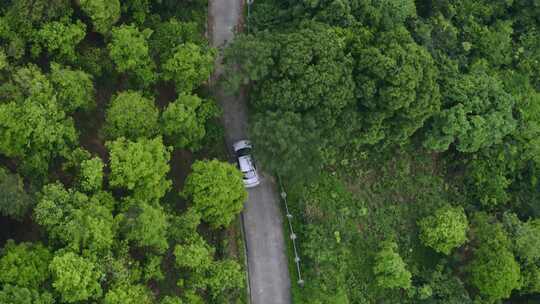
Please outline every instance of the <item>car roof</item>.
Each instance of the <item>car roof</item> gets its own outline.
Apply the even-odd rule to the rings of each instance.
[[[255,170],[251,157],[249,155],[245,155],[238,158],[239,165],[240,169],[242,172],[246,172],[250,171]]]

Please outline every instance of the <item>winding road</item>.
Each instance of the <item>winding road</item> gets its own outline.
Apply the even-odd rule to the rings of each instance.
[[[252,304],[291,304],[290,283],[283,230],[283,222],[277,189],[274,179],[270,175],[262,174],[262,182],[258,187],[248,190],[249,197],[242,215],[246,241],[250,291]],[[226,142],[230,148],[233,142],[247,137],[247,131],[248,119],[245,93],[242,92],[235,96],[227,96],[215,81],[224,73],[220,56],[217,60],[212,82],[214,85],[214,95],[223,109],[223,122],[225,129]],[[209,37],[213,47],[222,48],[229,42],[233,40],[236,30],[243,19],[243,0],[209,0]]]

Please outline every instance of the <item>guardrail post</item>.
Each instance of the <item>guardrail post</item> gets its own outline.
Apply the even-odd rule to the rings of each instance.
[[[292,224],[293,215],[291,213],[288,207],[287,198],[287,193],[286,193],[280,178],[279,174],[275,174],[278,178],[279,184],[281,191],[280,195],[285,206],[286,216],[289,225],[290,233],[290,238],[292,241],[294,252],[294,260],[296,267],[298,278],[297,284],[303,288],[305,281],[302,279],[300,263],[301,259],[298,253],[297,244],[297,236],[294,232]]]

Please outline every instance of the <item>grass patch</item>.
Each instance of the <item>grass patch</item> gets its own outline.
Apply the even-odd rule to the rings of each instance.
[[[385,158],[379,158],[377,162],[370,161],[356,162],[355,173],[340,176],[336,173],[326,172],[316,181],[307,185],[287,184],[289,208],[294,217],[293,225],[299,241],[299,249],[302,260],[302,275],[306,285],[302,290],[296,284],[297,279],[292,245],[288,236],[286,238],[293,292],[294,303],[376,303],[383,299],[388,300],[403,301],[403,294],[398,290],[384,290],[376,285],[373,272],[374,253],[377,252],[382,241],[393,240],[399,244],[399,252],[407,265],[407,269],[416,276],[439,263],[442,257],[431,250],[423,246],[418,237],[417,220],[431,212],[444,202],[453,202],[461,199],[456,190],[445,181],[438,169],[438,164],[431,154],[401,150]],[[290,231],[285,221],[284,226],[285,231]]]

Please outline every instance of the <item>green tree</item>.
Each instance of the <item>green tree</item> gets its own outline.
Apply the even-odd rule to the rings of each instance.
[[[146,258],[143,270],[143,278],[145,282],[152,281],[150,280],[158,281],[162,281],[165,279],[165,275],[163,272],[162,268],[163,256],[157,255],[150,255],[146,257]]]
[[[0,282],[4,284],[10,284],[33,289],[39,289],[44,282],[48,279],[50,275],[48,267],[53,255],[42,244],[36,243],[35,244],[26,242],[17,244],[12,240],[8,240],[1,253],[0,262]]]
[[[470,159],[466,167],[467,173],[465,182],[471,188],[469,192],[472,200],[480,203],[483,207],[492,208],[496,206],[505,204],[510,200],[510,195],[506,192],[512,181],[507,175],[510,162],[505,156],[507,149],[502,150],[500,144],[478,152],[474,158]]]
[[[513,43],[512,38],[513,34],[512,21],[508,20],[498,20],[489,25],[482,25],[475,22],[469,22],[464,26],[463,26],[464,38],[468,42],[472,42],[470,51],[473,56],[477,56],[486,59],[491,65],[496,66],[506,65],[512,63]]]
[[[19,69],[12,75],[12,81],[0,87],[0,100],[4,101],[0,105],[0,153],[10,157],[17,157],[22,158],[23,172],[32,172],[31,176],[41,177],[45,175],[52,159],[58,156],[65,155],[78,138],[72,119],[66,116],[55,96],[51,84],[36,66],[30,65]]]
[[[168,249],[167,232],[169,227],[168,216],[160,206],[153,206],[147,203],[140,203],[131,203],[124,214],[120,217],[122,229],[127,239],[135,242],[138,247],[148,247],[153,248],[159,253],[163,253]]]
[[[107,110],[104,131],[108,139],[115,139],[120,137],[124,137],[130,140],[135,140],[141,137],[147,138],[151,138],[157,135],[159,131],[158,118],[159,120],[159,112],[153,101],[141,95],[141,93],[134,91],[126,91],[120,93],[113,98],[109,107]]]
[[[107,255],[100,263],[104,270],[104,274],[107,278],[106,282],[109,287],[109,289],[117,286],[138,284],[140,282],[142,273],[139,262],[133,258],[130,252],[132,250],[127,240],[121,240],[115,243],[115,250],[114,255]]]
[[[468,220],[462,207],[452,207],[447,205],[435,211],[435,214],[424,218],[419,221],[420,233],[420,237],[422,241],[426,246],[431,247],[436,251],[448,255],[455,248],[460,246],[467,240]]]
[[[191,290],[189,291],[187,291],[183,296],[184,300],[185,298],[184,302],[195,304],[204,304],[205,302],[205,300],[200,296],[193,291]]]
[[[104,35],[108,34],[112,27],[118,20],[120,17],[120,2],[117,0],[80,0],[79,3],[83,12],[84,12],[89,16],[92,21],[94,28],[94,30]]]
[[[475,237],[474,241],[477,245],[475,249],[472,261],[468,266],[468,270],[470,274],[470,281],[471,285],[478,289],[481,296],[486,300],[491,302],[509,297],[512,291],[521,287],[521,276],[520,267],[510,249],[511,243],[501,224],[491,217],[484,213],[477,213],[473,219],[473,232]]]
[[[376,279],[378,285],[384,288],[402,288],[407,289],[411,287],[411,273],[407,270],[404,262],[397,252],[397,244],[394,242],[390,242],[386,241],[382,246],[375,256],[375,263],[373,269]]]
[[[108,207],[101,204],[101,202],[94,198],[86,205],[74,210],[65,223],[61,228],[63,234],[61,238],[67,243],[69,248],[82,251],[89,250],[90,253],[97,254],[105,254],[111,247],[115,237],[115,223],[111,211]]]
[[[521,277],[520,268],[513,255],[507,248],[495,248],[484,245],[475,250],[473,262],[470,265],[470,280],[472,285],[479,290],[480,294],[487,299],[493,301],[510,297],[511,293],[514,289],[519,289],[521,285]]]
[[[216,53],[213,49],[205,50],[198,45],[190,42],[187,42],[176,47],[173,51],[173,55],[162,64],[162,75],[165,80],[170,80],[174,81],[178,92],[190,93],[195,88],[208,79],[213,69],[213,65]]]
[[[232,291],[240,289],[243,285],[245,278],[240,266],[237,262],[230,260],[218,261],[214,261],[213,257],[215,253],[215,249],[210,246],[197,232],[193,232],[194,236],[188,241],[182,244],[177,244],[174,249],[174,254],[177,267],[181,269],[188,269],[192,271],[192,279],[197,278],[196,286],[203,286],[209,289],[211,296],[215,299],[227,293],[228,295]]]
[[[238,290],[244,286],[245,279],[244,274],[240,266],[236,261],[230,260],[225,260],[223,261],[215,262],[210,266],[209,271],[208,278],[206,279],[206,283],[210,289],[210,293],[214,299],[215,298],[221,295],[228,295],[233,291]]]
[[[65,220],[65,219],[77,206],[82,205],[79,201],[86,201],[86,195],[75,195],[72,191],[71,193],[66,190],[63,185],[59,183],[55,183],[44,186],[39,197],[37,205],[34,210],[34,218],[37,223],[49,230],[49,234],[53,235],[50,230],[54,227],[61,225]]]
[[[265,36],[239,35],[235,39],[224,51],[224,59],[226,70],[224,74],[227,87],[230,91],[235,92],[243,85],[248,85],[251,81],[255,82],[264,79],[271,71],[274,64],[274,60],[272,56],[272,51],[275,46],[271,40]]]
[[[169,240],[176,242],[184,242],[192,240],[198,236],[197,229],[201,222],[201,215],[193,208],[189,208],[188,210],[179,216],[172,216],[169,234]]]
[[[10,6],[5,15],[10,21],[10,25],[14,26],[18,25],[21,26],[26,23],[33,25],[41,25],[45,23],[68,15],[71,13],[70,4],[68,0],[54,0],[50,1],[44,0],[23,0],[14,2],[7,5],[2,5],[5,7]]]
[[[163,145],[161,138],[151,139],[140,139],[134,142],[128,141],[123,138],[117,140],[106,144],[110,154],[110,171],[109,183],[112,188],[123,188],[132,191],[135,198],[145,201],[160,200],[170,188],[172,183],[166,178],[170,168],[168,163],[170,159],[170,153],[169,148]]]
[[[250,131],[254,141],[256,149],[254,150],[257,157],[264,165],[267,170],[271,172],[277,172],[292,179],[297,180],[317,175],[321,171],[322,156],[321,149],[325,144],[327,139],[321,134],[313,117],[309,116],[303,116],[297,113],[288,111],[284,112],[279,111],[275,112],[266,111],[259,114],[254,118],[254,122]]]
[[[54,298],[50,293],[46,291],[40,292],[39,291],[19,286],[15,286],[7,284],[3,286],[0,290],[0,303],[15,304],[54,304],[55,302]]]
[[[177,297],[167,296],[166,296],[158,303],[161,304],[181,304],[183,303],[181,299]]]
[[[172,57],[177,46],[190,42],[199,45],[207,43],[203,36],[200,33],[197,23],[193,22],[183,22],[173,17],[166,21],[157,24],[154,28],[155,31],[150,38],[150,46],[154,57],[159,59],[160,62],[165,62]]]
[[[422,271],[419,275],[420,278],[426,281],[426,286],[431,289],[431,295],[425,302],[426,298],[420,299],[419,303],[454,304],[471,304],[473,303],[466,288],[464,283],[460,279],[460,278],[452,273],[452,269],[439,264],[434,269],[428,268],[426,272]]]
[[[100,77],[104,75],[111,75],[114,70],[114,66],[106,48],[101,48],[90,46],[86,46],[81,49],[78,64],[81,68],[95,77]]]
[[[522,282],[523,282],[521,290],[525,293],[536,293],[540,292],[540,267],[535,263],[529,263],[524,266],[521,271],[522,277]]]
[[[95,105],[95,93],[92,76],[80,70],[72,70],[53,63],[51,66],[51,72],[50,76],[51,82],[55,90],[57,99],[65,113],[71,113],[77,110],[87,110],[91,108]]]
[[[540,219],[532,219],[524,223],[520,222],[512,234],[512,239],[514,242],[514,250],[516,255],[520,258],[530,263],[540,260]]]
[[[128,13],[132,20],[139,25],[143,25],[146,19],[146,15],[150,13],[150,9],[151,1],[149,0],[129,0],[125,1],[122,1],[122,13]]]
[[[99,282],[102,275],[97,265],[89,259],[79,256],[71,252],[59,252],[53,259],[49,267],[53,277],[52,287],[61,295],[62,301],[69,303],[73,303],[86,300],[99,298],[102,294],[102,290]]]
[[[41,28],[47,23],[58,19],[69,18],[72,12],[69,0],[21,0],[19,1],[2,2],[2,28],[0,36],[3,38],[3,44],[6,48],[6,54],[14,59],[19,60],[25,55],[25,51],[28,43],[32,41],[37,30]]]
[[[204,239],[194,232],[197,237],[193,237],[195,238],[186,244],[177,244],[174,249],[174,253],[176,265],[181,268],[187,268],[195,270],[201,269],[205,269],[211,266],[213,258],[214,252],[215,251],[212,247],[208,245]]]
[[[324,126],[330,128],[334,126],[336,117],[340,110],[354,101],[354,83],[352,77],[353,62],[351,57],[345,53],[345,40],[342,33],[338,29],[315,23],[306,23],[300,30],[289,33],[276,35],[272,39],[274,59],[270,60],[265,57],[261,59],[255,54],[257,62],[274,63],[267,75],[256,83],[252,101],[257,106],[262,109],[273,110],[285,110],[301,112],[309,110],[319,110],[318,115]],[[264,74],[264,67],[257,67],[255,71],[248,74]]]
[[[520,37],[520,43],[522,52],[521,57],[519,61],[519,65],[521,72],[529,75],[531,84],[535,85],[537,88],[540,84],[540,72],[535,67],[537,62],[540,61],[540,50],[537,46],[540,41],[540,29],[536,28],[529,28],[527,32],[523,33]]]
[[[457,2],[443,2],[435,3],[428,9],[427,3],[422,5],[424,12],[429,12],[431,19],[426,19],[429,39],[424,44],[435,49],[434,53],[444,54],[458,61],[461,66],[465,67],[480,59],[487,59],[491,65],[495,67],[511,63],[513,48],[513,34],[512,23],[508,18],[511,14],[508,10],[511,2],[472,1],[468,0],[461,0]]]
[[[365,30],[361,30],[355,37],[351,43],[352,53],[355,63],[354,73],[355,77],[358,112],[358,123],[356,127],[363,143],[372,144],[381,142],[385,144],[404,144],[410,136],[421,127],[427,119],[439,110],[440,104],[439,86],[436,81],[438,72],[431,56],[424,48],[415,43],[406,29],[401,26],[393,30],[375,35]]]
[[[76,49],[77,45],[84,39],[86,32],[86,26],[80,21],[75,23],[65,24],[61,22],[54,21],[46,24],[35,33],[36,37],[35,38],[39,46],[34,48],[33,52],[38,54],[41,50],[41,47],[45,48],[52,57],[70,62],[75,62],[77,58]]]
[[[102,188],[103,182],[103,174],[104,164],[100,157],[95,157],[90,159],[82,161],[80,165],[80,170],[77,181],[78,185],[82,191],[91,192],[103,189]]]
[[[92,154],[88,151],[81,147],[79,147],[74,149],[67,155],[65,160],[62,164],[62,169],[65,173],[70,175],[75,176],[79,175],[80,168],[82,162],[92,159]]]
[[[115,225],[112,214],[112,208],[106,196],[95,196],[90,198],[86,195],[75,191],[67,190],[60,184],[51,184],[45,186],[42,191],[41,197],[34,211],[34,215],[36,222],[44,227],[48,232],[51,239],[58,241],[75,251],[84,251],[88,250],[94,254],[102,254],[107,252],[112,245],[115,233]]]
[[[8,60],[4,50],[0,49],[0,71],[4,70],[8,65]]]
[[[0,214],[17,219],[21,219],[33,204],[33,199],[25,190],[23,181],[18,174],[12,174],[0,166]]]
[[[367,1],[353,1],[331,0],[321,1],[301,0],[299,1],[293,1],[289,2],[291,7],[288,9],[292,10],[292,14],[299,15],[294,17],[300,18],[312,19],[336,26],[346,27],[356,23],[355,17],[352,10],[358,5],[358,2],[362,3]]]
[[[193,203],[193,208],[201,214],[203,219],[209,223],[213,227],[227,226],[239,212],[243,209],[243,205],[247,198],[247,193],[244,187],[242,175],[238,169],[230,164],[216,160],[208,161],[196,161],[192,166],[192,172],[187,178],[183,191],[183,195],[191,199]]]
[[[516,126],[516,121],[513,115],[513,110],[515,102],[515,97],[508,93],[500,79],[488,73],[485,61],[472,66],[470,73],[457,76],[449,79],[443,89],[445,108],[435,116],[430,130],[424,143],[425,147],[438,151],[446,151],[453,142],[459,152],[475,152],[482,148],[488,147],[501,142],[502,138],[515,130]]]
[[[154,303],[152,299],[151,293],[146,286],[142,285],[120,285],[108,291],[105,296],[104,300],[104,304],[138,304],[136,303],[145,304],[150,304]]]
[[[346,112],[354,112],[355,86],[353,75],[353,60],[347,47],[348,31],[319,23],[305,21],[295,31],[282,31],[278,34],[268,33],[242,37],[226,51],[227,77],[226,84],[232,91],[251,80],[253,85],[251,100],[258,112],[267,112],[255,117],[252,133],[263,163],[268,169],[279,170],[283,173],[299,173],[308,168],[315,172],[320,171],[322,149],[331,146],[330,142],[338,138],[345,138],[336,129],[347,125],[340,116]],[[298,156],[305,153],[305,157],[289,158],[276,152],[288,144],[292,149],[285,152],[289,156]],[[273,128],[279,128],[282,132],[268,132]],[[279,157],[278,161],[270,160],[270,156]],[[322,136],[325,131],[331,136]]]
[[[379,27],[383,29],[390,29],[403,25],[407,18],[416,17],[416,10],[415,1],[411,0],[387,0],[377,1],[370,0],[366,1],[359,1],[358,5],[356,8],[359,16],[357,17],[361,22],[369,24],[375,27]]]
[[[188,148],[193,151],[200,149],[202,145],[202,140],[206,133],[205,125],[208,120],[217,116],[219,112],[219,108],[210,100],[204,100],[195,95],[182,94],[173,102],[167,105],[162,115],[162,127],[163,133],[176,148]]]
[[[112,29],[112,35],[111,40],[108,45],[109,54],[115,65],[117,70],[122,73],[129,72],[133,73],[146,85],[151,83],[155,80],[154,73],[154,64],[150,57],[147,40],[153,32],[148,29],[141,31],[133,25],[122,25]]]
[[[302,18],[313,19],[330,24],[345,27],[353,26],[359,23],[368,25],[377,29],[390,29],[403,24],[407,18],[416,17],[416,12],[415,1],[411,0],[357,0],[353,1],[333,0],[315,1],[309,0],[289,1],[289,9],[296,18]]]

